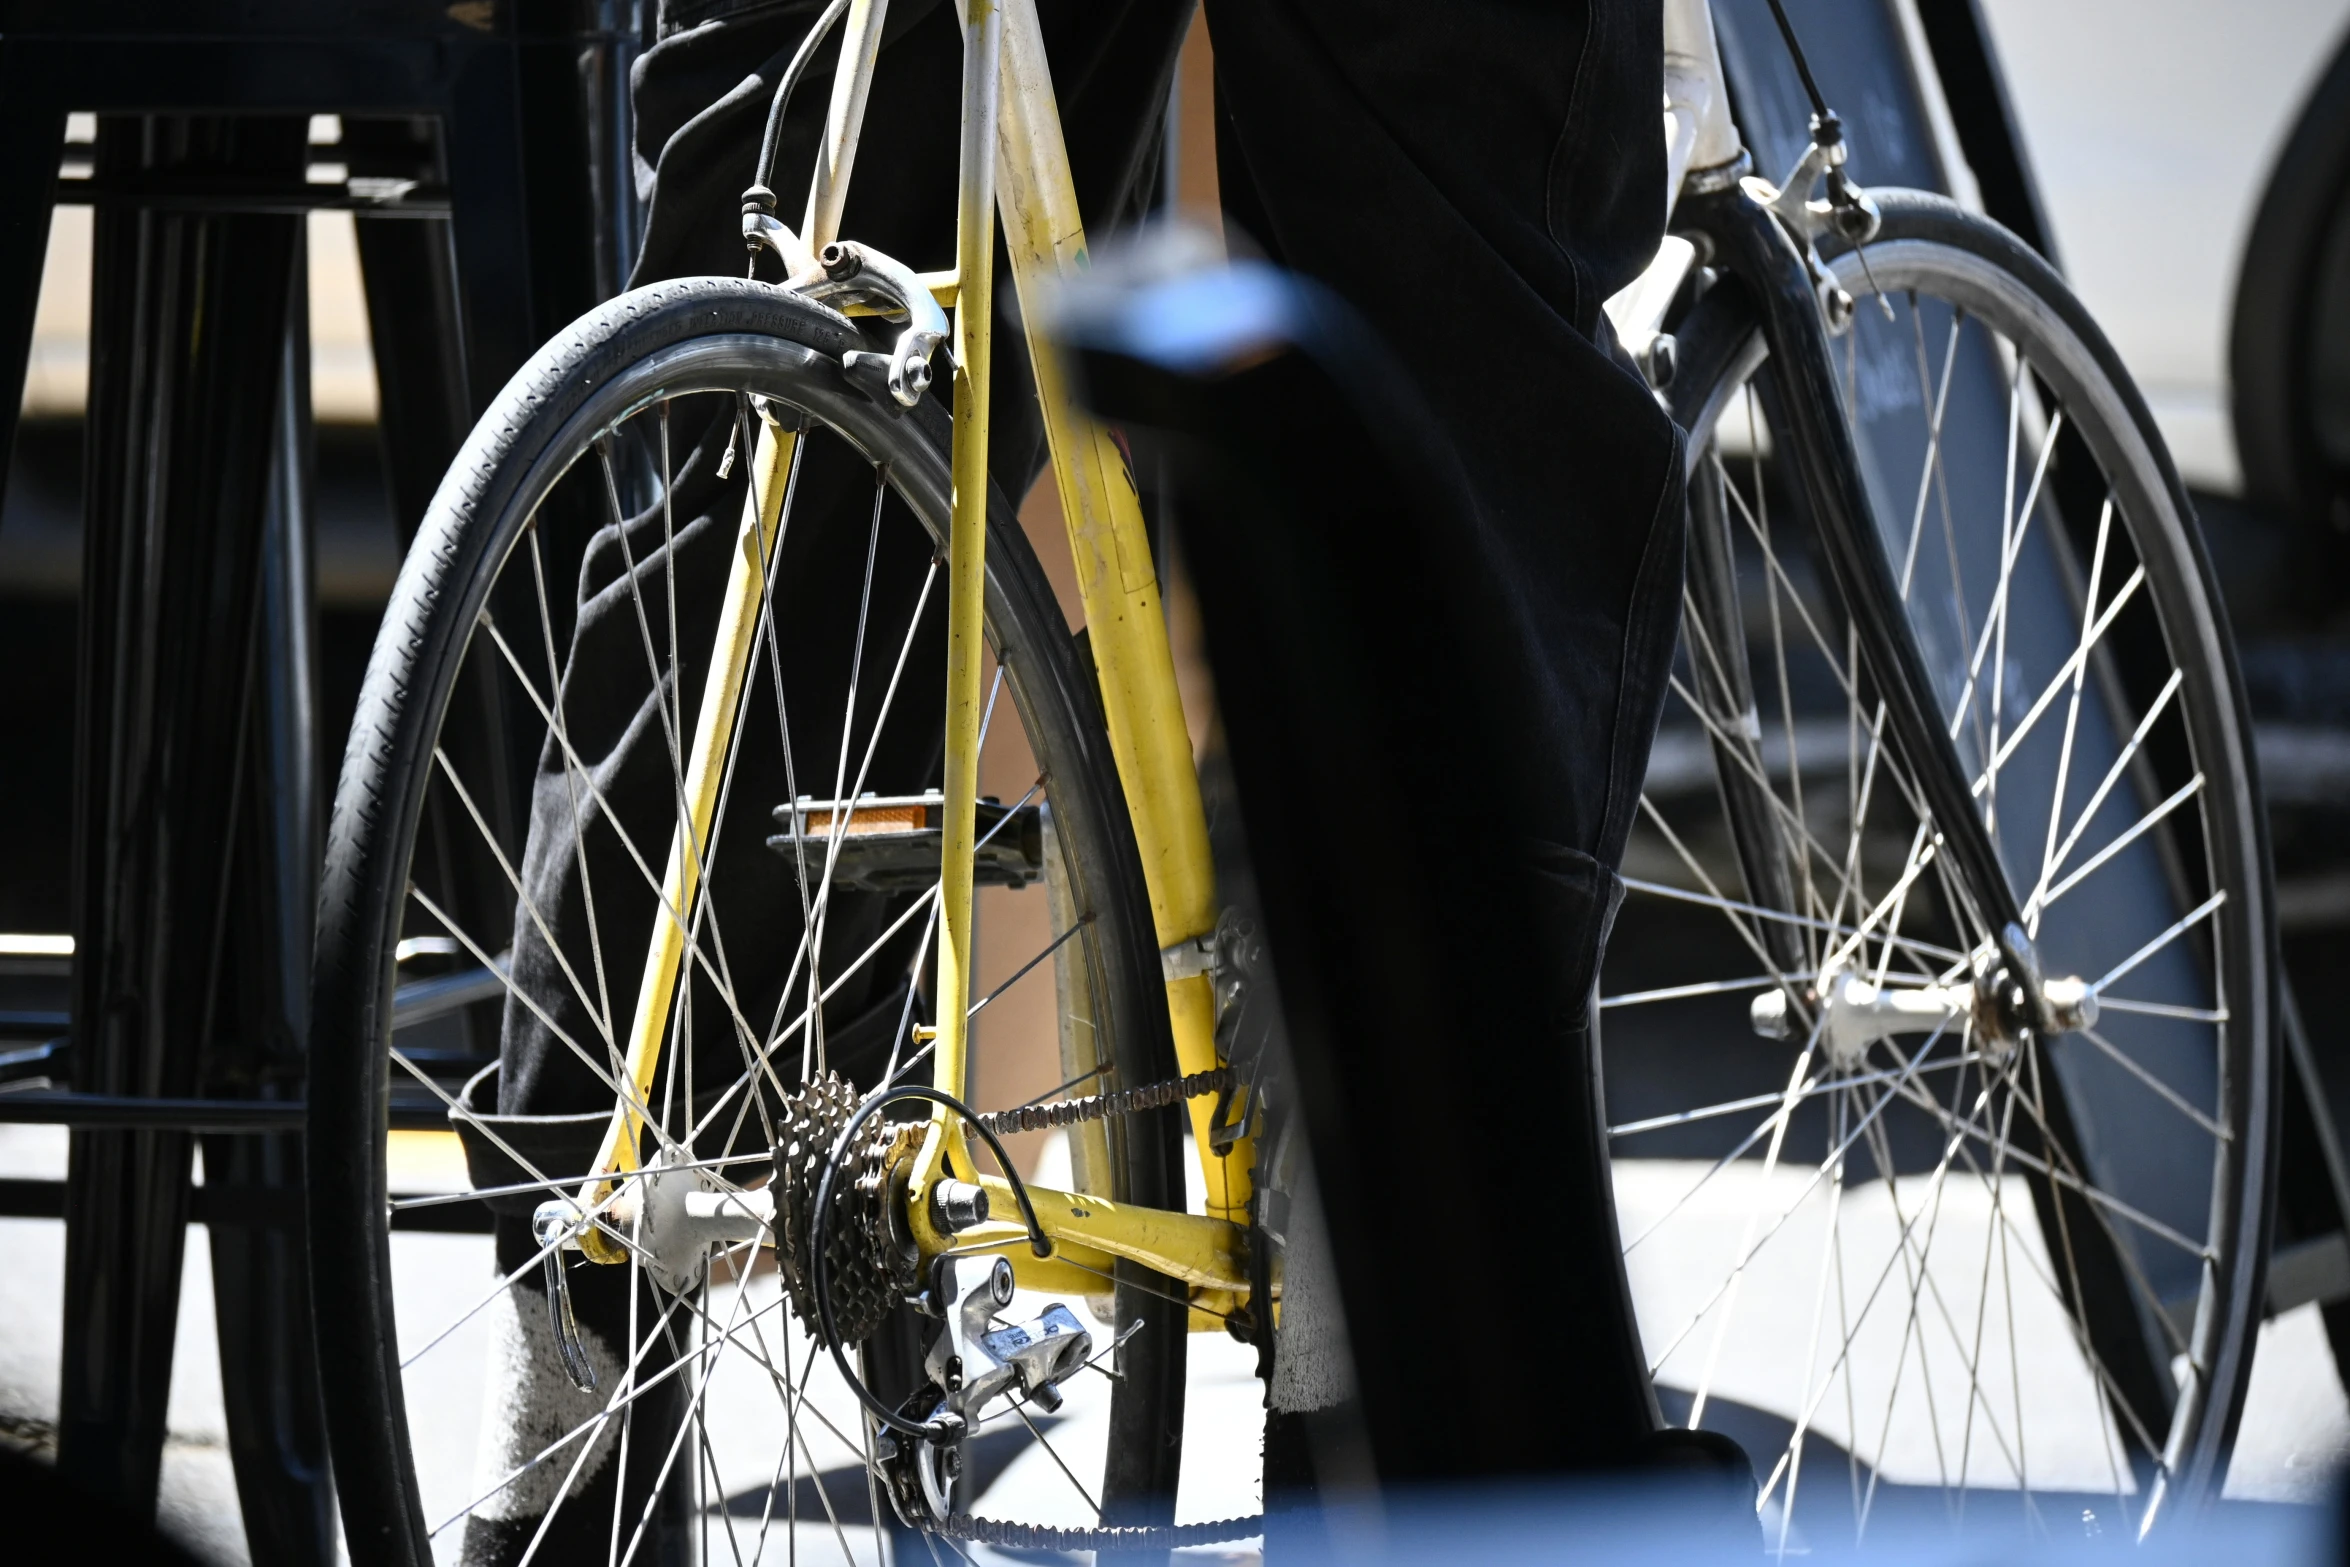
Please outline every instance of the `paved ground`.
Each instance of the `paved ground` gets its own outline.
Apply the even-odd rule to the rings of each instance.
[[[2313,1501],[2325,1494],[2335,1465],[2350,1457],[2350,1413],[2314,1308],[2275,1320],[2264,1331],[2229,1495],[2257,1501]],[[203,1231],[192,1231],[164,1471],[163,1523],[210,1561],[246,1561],[226,1454]],[[62,1260],[62,1228],[42,1221],[0,1221],[0,1244],[11,1261],[0,1282],[0,1436],[37,1447],[47,1444],[56,1406]],[[1218,1336],[1197,1336],[1182,1517],[1220,1516],[1251,1507],[1259,1425],[1252,1355]],[[1791,1234],[1784,1265],[1758,1258],[1719,1379],[1720,1395],[1756,1409],[1789,1412],[1800,1403],[1800,1359],[1785,1349],[1803,1341],[1813,1297],[1800,1236]],[[724,1384],[709,1417],[729,1505],[714,1530],[732,1524],[744,1560],[785,1558],[782,1524],[793,1498],[755,1468],[774,1462],[774,1401],[749,1377]],[[454,1340],[429,1359],[436,1370],[410,1393],[431,1420],[419,1459],[435,1517],[461,1506],[474,1479],[473,1431],[481,1395],[486,1318],[475,1321],[473,1347]],[[847,1450],[824,1452],[810,1454],[824,1486],[800,1485],[799,1561],[870,1560],[869,1512]],[[447,1323],[456,1304],[478,1298],[487,1269],[486,1241],[457,1237],[402,1237],[404,1275],[429,1282],[413,1302],[412,1326]],[[1059,1509],[1080,1521],[1067,1481],[1033,1444],[1017,1444],[1021,1453],[990,1489],[989,1504],[1010,1515],[1046,1519]],[[1081,1474],[1098,1461],[1106,1384],[1086,1377],[1050,1433],[1055,1449]],[[2058,1353],[2024,1368],[2037,1431],[2055,1430],[2063,1409],[2088,1410],[2078,1366]],[[1637,1306],[1652,1324],[1688,1308],[1696,1269],[1639,1262],[1634,1270]],[[49,1128],[0,1129],[0,1175],[52,1174],[62,1168],[64,1137]],[[1666,1201],[1686,1174],[1661,1163],[1625,1189],[1629,1208]],[[716,1315],[774,1307],[771,1274],[711,1301]],[[1889,1452],[1886,1478],[1924,1478],[1922,1455]],[[2085,1413],[2072,1450],[2093,1453],[2097,1436]],[[1832,1408],[1815,1422],[1831,1442],[1846,1437]],[[2040,1471],[2048,1479],[2095,1489],[2098,1476]],[[820,1393],[814,1399],[844,1429],[848,1412]],[[1707,1223],[1735,1223],[1738,1205],[1725,1201]],[[796,1337],[772,1352],[803,1356],[807,1345]],[[765,1552],[755,1550],[763,1513],[768,1519]],[[1847,1211],[1847,1225],[1868,1224],[1866,1212]],[[1665,1380],[1688,1380],[1673,1362]]]

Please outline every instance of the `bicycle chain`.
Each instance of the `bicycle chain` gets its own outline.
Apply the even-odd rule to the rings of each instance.
[[[1249,1538],[1263,1533],[1264,1516],[1258,1515],[1179,1525],[1141,1525],[1070,1528],[1009,1522],[960,1512],[932,1519],[928,1527],[952,1539],[1009,1549],[1063,1552],[1127,1552],[1191,1548]],[[976,1118],[996,1135],[1061,1128],[1155,1109],[1212,1094],[1224,1096],[1234,1091],[1238,1076],[1228,1064],[1175,1079],[1113,1092],[983,1114]]]
[[[1016,1550],[1079,1552],[1169,1550],[1225,1543],[1262,1534],[1265,1518],[1259,1515],[1180,1525],[1074,1528],[1008,1523],[957,1512],[932,1527],[950,1538]]]
[[[1058,1128],[1147,1111],[1198,1097],[1232,1092],[1238,1079],[1230,1066],[1220,1066],[1176,1079],[1113,1092],[983,1114],[976,1118],[986,1129],[999,1136]]]

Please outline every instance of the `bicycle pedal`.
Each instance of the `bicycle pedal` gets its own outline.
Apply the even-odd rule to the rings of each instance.
[[[869,792],[852,802],[817,801],[809,797],[773,809],[772,816],[782,831],[766,839],[769,849],[789,861],[803,847],[812,871],[829,863],[832,883],[859,891],[914,892],[926,890],[937,880],[943,844],[943,794],[935,790],[919,796],[882,797]],[[1022,888],[1042,877],[1044,865],[1042,807],[1032,804],[1010,808],[992,800],[981,800],[976,807],[975,885]]]

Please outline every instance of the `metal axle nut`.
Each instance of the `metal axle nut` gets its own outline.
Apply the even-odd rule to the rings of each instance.
[[[937,1228],[946,1233],[957,1233],[987,1221],[990,1214],[989,1196],[985,1189],[975,1184],[952,1179],[936,1182],[932,1188],[931,1201],[933,1220]]]

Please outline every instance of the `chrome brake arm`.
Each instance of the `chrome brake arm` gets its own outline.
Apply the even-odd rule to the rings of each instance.
[[[1856,247],[1868,244],[1881,227],[1881,210],[1869,193],[1842,172],[1847,150],[1839,126],[1824,135],[1815,123],[1814,138],[1782,184],[1775,187],[1760,177],[1748,175],[1739,182],[1748,197],[1773,213],[1800,250],[1812,278],[1830,334],[1838,337],[1851,325],[1853,297],[1836,280],[1820,255],[1819,236],[1834,232]],[[1825,181],[1825,199],[1810,199],[1813,186]],[[1891,305],[1879,297],[1879,306],[1891,320]]]
[[[903,407],[915,407],[931,382],[931,353],[950,336],[947,316],[915,272],[884,253],[854,242],[835,242],[815,256],[786,224],[753,207],[743,213],[743,232],[747,245],[774,253],[788,271],[784,289],[818,301],[853,299],[879,308],[885,317],[907,321],[891,352],[887,383],[894,399]]]
[[[1771,210],[1803,247],[1811,247],[1822,233],[1835,232],[1854,244],[1864,244],[1875,235],[1881,223],[1880,209],[1867,191],[1842,173],[1848,147],[1842,139],[1811,142],[1787,177],[1776,188],[1752,175],[1742,182],[1753,196]],[[1813,199],[1809,193],[1824,180],[1829,190],[1826,199]]]
[[[784,266],[787,276],[796,279],[821,272],[812,254],[794,231],[770,214],[748,206],[743,214],[742,227],[746,246],[754,251],[764,249],[774,254]]]
[[[784,286],[814,300],[854,299],[879,308],[886,317],[906,320],[890,356],[888,383],[893,398],[903,407],[914,407],[931,383],[930,355],[950,334],[946,314],[914,271],[886,254],[850,240],[830,243],[814,261],[813,275],[797,275]]]

